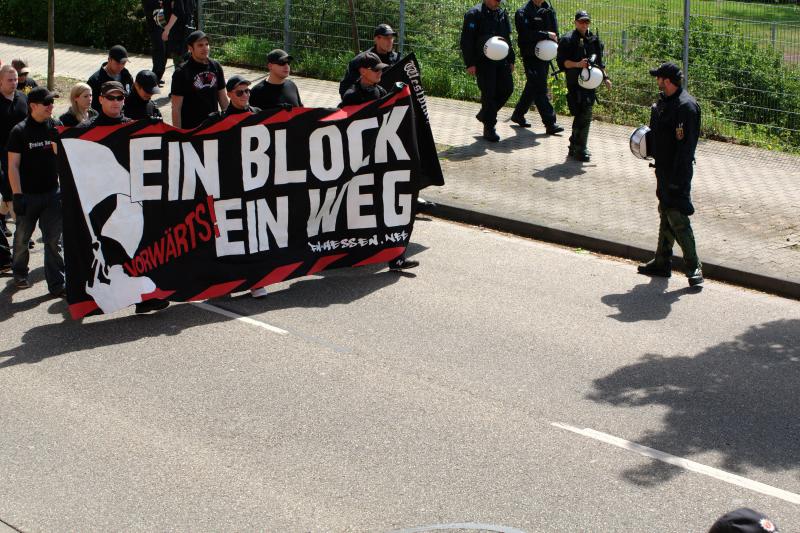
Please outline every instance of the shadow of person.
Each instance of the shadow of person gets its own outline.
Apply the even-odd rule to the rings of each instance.
[[[682,289],[666,292],[669,283],[667,278],[659,277],[651,277],[648,284],[638,284],[625,294],[610,294],[602,297],[601,302],[610,307],[616,308],[617,314],[607,316],[621,322],[629,322],[661,320],[667,317],[671,311],[672,304],[678,301],[682,295],[697,292],[693,289],[688,287]]]
[[[24,293],[12,303],[12,295],[21,291],[14,286],[13,277],[6,278],[6,279],[6,284],[0,292],[0,323],[12,318],[15,314],[21,313],[37,307],[44,302],[54,298],[48,293],[25,299],[23,299]],[[39,282],[43,280],[43,270],[41,267],[33,270],[29,273],[28,279],[33,283]]]
[[[562,179],[569,179],[586,174],[587,172],[582,164],[568,157],[568,158],[562,163],[538,170],[532,174],[533,177],[543,178],[551,182],[556,182]]]
[[[51,357],[98,348],[116,346],[149,338],[171,337],[191,328],[231,320],[226,317],[189,306],[175,305],[159,313],[142,316],[111,317],[90,322],[68,320],[68,321],[38,326],[30,329],[23,334],[20,345],[0,352],[0,369],[20,364],[34,364]]]
[[[455,162],[460,162],[482,157],[486,155],[490,152],[503,153],[511,153],[517,150],[536,146],[540,144],[536,139],[538,135],[525,128],[511,128],[515,136],[501,138],[499,142],[491,142],[486,140],[480,135],[475,135],[473,143],[468,145],[454,146],[440,152],[439,157]]]
[[[662,356],[648,353],[641,361],[593,381],[594,390],[586,396],[593,401],[620,407],[660,406],[668,410],[661,429],[646,433],[636,441],[643,445],[681,457],[712,452],[720,456],[723,470],[742,474],[752,467],[774,472],[799,469],[800,465],[800,423],[797,415],[800,384],[800,319],[774,321],[752,327],[731,341],[711,347],[694,356]],[[628,470],[622,476],[633,484],[651,486],[671,480],[683,470],[654,461]]]

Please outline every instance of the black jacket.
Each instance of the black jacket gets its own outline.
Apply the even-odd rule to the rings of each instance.
[[[464,62],[467,67],[476,66],[491,61],[484,55],[483,48],[485,43],[493,36],[500,36],[509,43],[509,54],[503,61],[509,64],[514,64],[515,58],[511,36],[511,26],[508,14],[502,7],[494,11],[487,8],[483,2],[471,8],[465,15],[460,40],[460,45]]]
[[[101,110],[97,116],[82,123],[77,127],[83,127],[87,128],[95,126],[111,126],[133,122],[127,117],[124,114],[119,117],[114,118],[106,115]]]
[[[343,78],[340,82],[339,89],[339,95],[343,97],[344,93],[360,78],[359,70],[356,64],[356,58],[353,58],[348,64],[347,70]],[[380,58],[382,62],[390,66],[392,66],[400,60],[399,54],[393,50],[386,54],[378,54],[374,46],[365,51],[375,53]]]
[[[548,32],[554,32],[558,37],[558,24],[555,10],[546,2],[542,3],[541,7],[536,7],[532,0],[529,0],[524,6],[516,11],[515,18],[515,25],[518,35],[518,45],[520,50],[520,54],[524,57],[535,57],[535,47],[538,42],[549,38]]]
[[[569,60],[577,62],[595,55],[595,65],[601,68],[605,68],[604,60],[603,56],[604,46],[598,36],[589,31],[583,37],[578,30],[573,30],[560,38],[558,48],[557,62],[560,69],[564,70],[566,74],[566,82],[569,89],[579,88],[578,82],[578,78],[582,69],[576,68],[565,68],[565,61]]]
[[[337,107],[341,107],[360,104],[379,99],[387,95],[387,91],[379,85],[375,85],[367,87],[362,86],[359,80],[345,92],[342,98],[342,102]]]
[[[100,113],[101,107],[99,101],[100,91],[102,84],[108,81],[117,81],[108,75],[104,67],[108,64],[105,61],[98,70],[87,79],[87,83],[92,89],[92,102],[91,107]],[[130,73],[126,68],[122,69],[120,81],[125,88],[126,92],[131,93],[134,81]]]
[[[694,97],[680,87],[672,96],[667,97],[662,94],[658,102],[652,106],[650,123],[652,144],[651,151],[655,161],[657,181],[657,196],[664,207],[678,209],[688,216],[694,212],[690,196],[694,157],[701,127],[701,110]]]
[[[152,100],[143,100],[139,95],[135,87],[126,98],[123,113],[127,117],[133,120],[138,120],[148,118],[162,119],[163,118],[158,108]]]

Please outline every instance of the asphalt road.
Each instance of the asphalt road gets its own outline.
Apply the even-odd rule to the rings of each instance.
[[[209,302],[214,308],[179,303],[152,317],[121,313],[74,322],[66,318],[66,304],[48,297],[43,283],[41,244],[32,257],[34,287],[18,293],[0,279],[0,526],[24,531],[221,530],[317,531],[404,531],[481,529],[485,531],[705,532],[716,517],[736,507],[750,506],[768,513],[785,532],[800,531],[800,303],[711,282],[699,293],[689,289],[682,275],[665,281],[638,276],[633,264],[435,220],[421,220],[416,224],[411,251],[423,264],[406,275],[370,267],[331,272],[274,286],[266,299],[254,300],[246,294]]]

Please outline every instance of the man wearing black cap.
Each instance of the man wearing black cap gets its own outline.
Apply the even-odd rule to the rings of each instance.
[[[779,533],[777,525],[769,518],[764,514],[748,508],[741,508],[724,515],[717,520],[708,531],[708,533]]]
[[[126,98],[123,110],[123,114],[130,119],[134,120],[147,119],[151,118],[156,119],[162,119],[162,115],[152,99],[153,94],[160,94],[161,91],[158,85],[159,80],[154,72],[148,70],[144,70],[137,73],[133,89]]]
[[[496,143],[500,139],[495,130],[497,119],[497,112],[503,107],[513,91],[513,74],[515,58],[511,38],[511,26],[507,11],[499,6],[504,0],[485,0],[480,4],[476,5],[465,14],[460,41],[460,46],[467,72],[476,77],[481,94],[481,108],[476,118],[483,123],[483,138]],[[484,46],[488,40],[495,36],[499,36],[508,43],[509,49],[508,54],[503,60],[492,60],[484,55]]]
[[[374,33],[374,45],[365,51],[373,53],[379,57],[382,63],[392,66],[398,62],[400,58],[398,53],[393,50],[395,39],[397,35],[396,31],[388,24],[383,23],[376,26]],[[347,70],[339,86],[339,93],[342,98],[345,92],[357,81],[360,75],[358,66],[355,57],[348,65]]]
[[[596,101],[596,89],[584,89],[579,83],[579,79],[584,69],[589,68],[591,59],[594,67],[601,70],[606,88],[611,88],[611,83],[605,72],[603,57],[604,46],[599,37],[590,31],[591,18],[587,12],[582,10],[575,13],[575,29],[562,37],[559,42],[557,60],[559,67],[566,72],[567,100],[570,111],[574,118],[568,156],[582,162],[590,162],[591,155],[587,147],[589,131],[592,119],[593,106]]]
[[[187,46],[190,53],[190,58],[173,72],[171,91],[172,117],[173,125],[178,128],[190,129],[199,125],[207,119],[209,115],[228,106],[228,101],[223,70],[220,64],[209,57],[210,51],[209,39],[204,32],[198,30],[191,33],[187,39]]]
[[[2,65],[0,69],[0,194],[5,202],[10,202],[12,197],[7,170],[8,159],[6,149],[9,134],[13,127],[26,118],[28,114],[28,102],[25,94],[18,89],[18,73],[12,65]],[[0,264],[5,265],[9,263],[7,238],[10,234],[5,222],[5,215],[1,215],[0,220],[0,258]]]
[[[661,93],[658,102],[651,110],[650,128],[652,132],[651,154],[654,159],[660,219],[658,242],[654,260],[638,267],[638,271],[643,274],[667,277],[671,276],[671,260],[673,247],[676,240],[682,250],[689,284],[695,286],[703,283],[702,266],[697,254],[695,241],[689,218],[694,212],[690,194],[695,152],[700,132],[701,116],[700,108],[695,99],[682,86],[683,73],[675,63],[664,63],[649,73],[656,78]]]
[[[90,76],[86,83],[92,88],[92,108],[100,112],[100,107],[99,98],[101,87],[106,81],[116,81],[121,83],[126,93],[130,91],[133,85],[133,80],[132,76],[126,67],[128,60],[128,55],[126,49],[120,45],[115,45],[109,51],[108,60],[101,65],[100,69]]]
[[[345,92],[339,107],[350,105],[355,105],[379,99],[387,95],[387,91],[379,85],[382,75],[383,70],[389,68],[389,65],[382,62],[379,56],[372,52],[361,52],[353,61],[356,65],[360,77]]]
[[[124,105],[128,94],[120,82],[114,81],[109,81],[102,84],[99,96],[99,100],[101,107],[98,115],[82,124],[78,127],[109,126],[130,122],[132,120],[123,114]]]
[[[57,168],[57,127],[61,124],[52,117],[55,94],[42,87],[36,87],[28,95],[29,116],[10,131],[8,142],[8,167],[16,220],[16,230],[14,235],[13,270],[15,288],[22,289],[30,287],[28,279],[29,242],[38,222],[44,241],[44,269],[49,292],[56,297],[64,296],[64,262],[60,244],[63,224]]]
[[[250,99],[251,104],[262,109],[282,105],[289,105],[295,107],[302,107],[299,91],[295,83],[288,79],[291,70],[290,63],[294,58],[281,49],[274,49],[267,55],[267,68],[269,73],[266,79],[255,85],[252,89]]]
[[[529,0],[525,5],[516,11],[515,18],[515,24],[518,35],[518,44],[525,69],[526,83],[523,91],[511,117],[511,121],[522,127],[530,127],[530,123],[525,119],[525,115],[529,110],[532,103],[536,106],[548,134],[555,134],[563,131],[563,127],[556,123],[556,115],[548,95],[547,81],[550,62],[539,59],[535,53],[536,45],[541,41],[549,40],[558,43],[558,24],[555,10],[544,0]]]

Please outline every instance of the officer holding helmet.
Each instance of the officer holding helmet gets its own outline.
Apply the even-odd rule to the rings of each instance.
[[[652,108],[650,124],[652,142],[649,151],[654,160],[659,204],[660,223],[658,241],[655,258],[649,262],[638,267],[638,271],[642,274],[667,277],[671,276],[671,260],[673,246],[676,240],[682,250],[689,284],[694,287],[703,283],[701,263],[696,252],[695,241],[689,218],[694,212],[690,194],[695,151],[699,136],[701,111],[696,99],[681,87],[683,75],[679,67],[673,63],[665,63],[649,72],[656,80],[661,93],[659,100]]]
[[[590,153],[587,148],[589,130],[592,118],[593,106],[596,100],[595,88],[589,88],[584,82],[591,79],[591,74],[600,75],[607,88],[611,89],[611,80],[606,76],[603,58],[604,45],[598,37],[588,30],[592,20],[586,11],[581,10],[575,13],[575,29],[562,37],[559,42],[557,60],[559,67],[566,72],[567,100],[570,111],[574,118],[570,137],[569,156],[579,161],[586,162],[590,161]],[[592,69],[598,69],[593,74]]]
[[[460,41],[460,45],[467,72],[471,75],[477,77],[478,86],[481,92],[481,108],[476,118],[484,124],[483,135],[484,139],[494,142],[500,141],[495,129],[497,113],[504,105],[513,91],[513,74],[515,57],[511,39],[511,28],[508,12],[499,6],[505,0],[484,0],[481,4],[476,5],[465,14]],[[497,60],[489,59],[484,53],[484,45],[494,36],[502,38],[508,45],[508,54],[505,58]]]
[[[537,56],[536,49],[538,43],[550,41],[554,49],[558,40],[558,24],[555,10],[544,0],[529,0],[524,6],[516,11],[515,18],[519,47],[525,69],[526,84],[510,120],[522,127],[530,127],[530,123],[524,118],[531,105],[535,104],[548,134],[554,134],[563,131],[563,127],[557,124],[555,112],[548,96],[547,79],[550,62]]]

